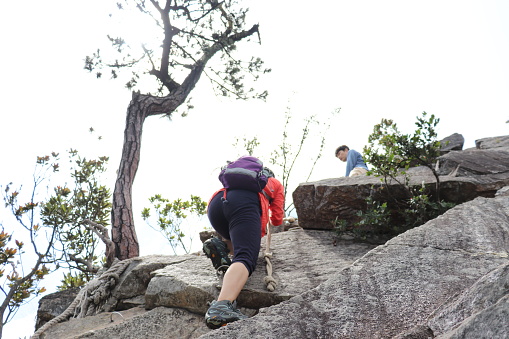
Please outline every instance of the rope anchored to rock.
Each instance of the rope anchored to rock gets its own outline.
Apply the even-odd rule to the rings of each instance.
[[[271,261],[272,257],[272,252],[270,252],[271,236],[271,226],[273,226],[269,220],[267,225],[266,246],[264,256],[266,263],[267,276],[264,277],[264,282],[268,291],[273,292],[277,286],[277,282],[273,276],[273,266]],[[286,217],[288,218],[283,218],[283,222],[289,222],[292,226],[296,219],[292,217]]]
[[[271,293],[272,292],[276,289],[277,284],[276,280],[272,277],[273,272],[272,261],[271,263],[272,254],[270,251],[271,234],[271,230],[270,229],[271,223],[269,222],[267,226],[267,230],[266,247],[265,251],[264,256],[266,263],[267,276],[265,276],[264,281],[266,285],[267,291],[268,289]]]
[[[270,259],[272,258],[272,253],[267,253],[267,251],[264,255],[264,256],[266,263],[267,276],[265,276],[264,281],[268,290],[272,292],[274,291],[277,285],[277,281],[273,278],[272,273],[272,264]]]

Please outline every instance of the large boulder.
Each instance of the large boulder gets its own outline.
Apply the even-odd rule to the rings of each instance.
[[[440,198],[449,202],[460,203],[468,201],[480,196],[493,197],[500,188],[509,185],[509,137],[485,138],[478,142],[479,148],[457,151],[450,151],[439,158]],[[317,229],[333,229],[336,218],[354,222],[359,220],[357,212],[366,208],[365,200],[375,189],[379,189],[382,185],[380,178],[372,176],[358,176],[353,178],[346,177],[327,179],[313,182],[301,183],[293,193],[293,200],[299,219],[299,225],[304,228]],[[431,170],[423,166],[410,168],[408,172],[410,186],[417,187],[425,185],[433,194],[436,190],[436,179]],[[407,197],[407,193],[396,181],[388,183],[393,197],[401,199]],[[403,182],[402,175],[398,181]]]
[[[441,140],[441,147],[440,151],[442,155],[452,150],[459,151],[463,149],[464,142],[464,138],[461,134],[455,133]]]
[[[134,259],[124,272],[120,277],[116,287],[112,293],[113,304],[111,309],[118,310],[122,310],[145,305],[145,293],[152,278],[152,272],[162,268],[188,260],[189,256],[157,255],[152,255]]]

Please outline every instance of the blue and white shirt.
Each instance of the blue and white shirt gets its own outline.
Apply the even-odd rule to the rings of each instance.
[[[347,158],[346,175],[344,176],[348,177],[350,173],[354,168],[359,167],[364,168],[368,170],[367,166],[363,159],[361,154],[353,149],[349,149],[351,150],[348,150]]]

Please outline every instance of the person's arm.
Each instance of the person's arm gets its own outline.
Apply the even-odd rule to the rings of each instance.
[[[284,203],[285,199],[284,194],[284,188],[280,182],[273,178],[270,178],[274,180],[274,190],[272,200],[270,203],[269,208],[271,210],[270,221],[272,225],[277,226],[282,225],[284,216]]]
[[[356,154],[359,154],[354,150],[348,150],[347,159],[346,172],[345,176],[348,177],[351,171],[354,167],[356,162]]]

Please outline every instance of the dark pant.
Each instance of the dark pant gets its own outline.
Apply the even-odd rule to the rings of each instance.
[[[232,241],[234,250],[234,254],[232,262],[242,262],[248,270],[250,276],[255,269],[260,249],[261,229],[261,211],[258,193],[245,190],[227,190],[226,199],[223,198],[223,191],[216,194],[211,200],[208,207],[208,217],[213,228],[223,237]]]

